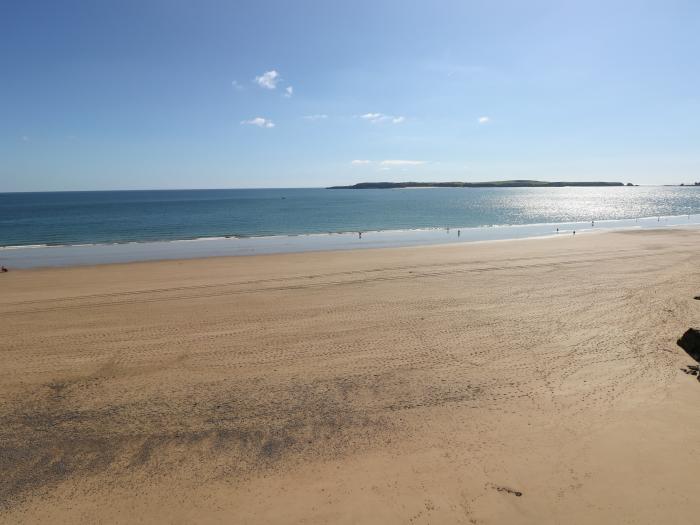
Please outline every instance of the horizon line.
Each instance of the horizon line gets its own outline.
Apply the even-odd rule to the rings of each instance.
[[[221,187],[199,188],[141,188],[119,189],[96,189],[74,190],[69,189],[57,190],[29,190],[7,191],[0,191],[0,195],[7,194],[42,193],[78,193],[101,192],[128,192],[151,191],[204,191],[227,190],[285,190],[308,189],[328,189],[330,186],[309,186],[277,187],[269,186],[267,187]],[[699,187],[692,183],[662,184],[643,184],[631,183],[635,186],[626,186],[625,182],[622,187]],[[463,188],[457,187],[434,187],[436,189],[481,189],[467,187]],[[541,189],[558,189],[555,187],[541,187]],[[553,181],[556,182],[575,182],[573,181]],[[395,188],[398,189],[414,189],[412,188]],[[431,189],[432,187],[425,187],[424,189]],[[487,181],[490,182],[503,182],[501,181]],[[502,189],[504,188],[492,187],[496,189]],[[551,181],[538,181],[541,182],[553,182]],[[447,183],[452,182],[456,181],[447,181]]]

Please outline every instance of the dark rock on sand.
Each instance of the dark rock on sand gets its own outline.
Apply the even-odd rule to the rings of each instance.
[[[677,342],[678,345],[686,351],[695,361],[700,362],[700,330],[693,328],[689,328]]]

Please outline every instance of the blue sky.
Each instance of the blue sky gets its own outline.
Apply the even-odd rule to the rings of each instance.
[[[692,1],[370,1],[56,1],[7,0],[0,9],[0,191],[103,189],[323,186],[363,181],[398,180],[472,181],[518,178],[550,180],[617,180],[646,184],[700,181],[700,2]]]

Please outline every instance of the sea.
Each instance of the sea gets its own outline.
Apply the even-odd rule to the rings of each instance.
[[[622,187],[369,189],[237,189],[0,193],[0,263],[9,267],[53,266],[209,256],[384,247],[497,240],[583,233],[601,229],[699,226],[700,222],[700,186],[628,186]]]

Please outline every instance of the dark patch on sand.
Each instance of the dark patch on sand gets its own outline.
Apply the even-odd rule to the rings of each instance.
[[[697,377],[700,382],[700,367],[697,365],[687,365],[685,368],[681,368],[681,372],[682,371],[687,374],[690,375]]]
[[[179,471],[185,463],[193,469],[206,468],[206,478],[243,479],[259,471],[277,468],[281,461],[334,457],[370,447],[384,434],[397,431],[396,411],[473,400],[480,390],[466,386],[451,390],[428,386],[420,390],[397,374],[347,376],[286,384],[275,384],[266,379],[250,380],[245,384],[232,381],[197,386],[196,393],[184,392],[166,399],[159,397],[119,404],[104,395],[104,383],[110,378],[90,378],[54,381],[3,403],[0,412],[0,509],[10,507],[30,497],[44,496],[61,482],[109,473],[110,482],[116,485],[123,474],[157,476]]]

